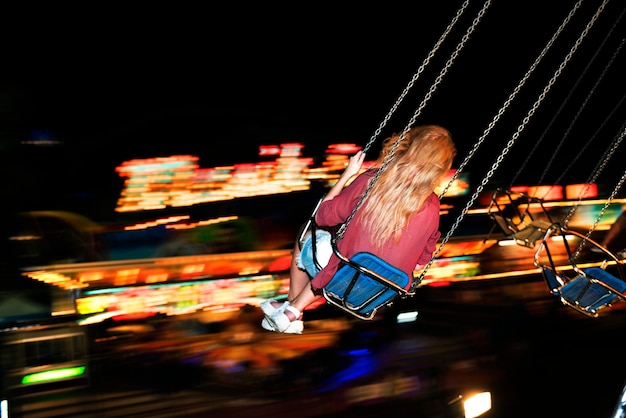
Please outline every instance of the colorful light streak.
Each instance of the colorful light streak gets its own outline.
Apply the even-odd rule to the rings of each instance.
[[[28,277],[63,289],[76,291],[75,305],[79,314],[106,317],[115,317],[155,313],[174,315],[197,310],[237,307],[249,300],[285,295],[288,288],[288,272],[291,250],[275,252],[262,252],[134,260],[109,263],[89,263],[58,266],[24,273]],[[259,157],[275,157],[274,161],[247,163],[200,169],[197,156],[186,155],[127,161],[117,168],[118,173],[127,179],[116,210],[121,212],[158,209],[252,196],[278,194],[309,189],[312,181],[323,181],[330,187],[348,163],[348,156],[361,149],[353,144],[332,144],[327,150],[325,159],[319,167],[312,167],[313,159],[302,157],[303,144],[288,143],[278,146],[260,146]],[[447,285],[455,281],[475,280],[534,273],[536,269],[513,272],[482,272],[478,255],[495,244],[497,240],[470,239],[460,242],[449,242],[428,272],[422,283],[431,286]],[[163,218],[124,227],[128,231],[164,226],[168,229],[188,229],[239,219],[233,216],[186,223],[190,216],[168,216]],[[551,200],[544,202],[545,209],[578,206],[594,211],[606,201],[588,199],[584,201]],[[436,189],[437,194],[448,186],[446,197],[463,195],[469,193],[469,184],[463,175],[448,187],[449,177]],[[552,186],[521,187],[516,192],[542,194],[549,198],[562,198],[564,188]],[[596,189],[587,185],[567,186],[568,196],[585,189],[586,197],[593,197]],[[466,214],[484,216],[489,211],[485,208],[471,208]],[[590,213],[575,217],[570,222],[590,222]],[[539,212],[544,209],[534,202],[526,209]],[[442,215],[454,208],[442,202]],[[362,170],[369,168],[373,162],[365,162]],[[626,204],[626,200],[615,199],[613,203]]]
[[[138,286],[116,286],[85,291],[75,299],[77,312],[85,317],[96,316],[100,318],[121,317],[132,315],[137,316],[148,316],[158,314],[172,316],[203,311],[236,311],[246,304],[277,296],[288,284],[288,277],[279,275],[261,275],[215,280],[204,280],[175,282]],[[89,323],[95,322],[92,317]]]
[[[198,157],[190,155],[178,155],[167,157],[129,160],[117,167],[118,174],[125,179],[123,189],[117,203],[116,212],[126,212],[164,209],[168,207],[182,207],[246,197],[281,194],[310,190],[312,181],[324,182],[326,187],[330,187],[336,181],[349,160],[348,155],[354,153],[361,148],[353,144],[332,144],[327,148],[324,160],[319,167],[313,167],[314,158],[302,157],[303,143],[285,143],[278,146],[260,146],[259,157],[275,157],[275,161],[267,161],[256,163],[240,163],[230,166],[222,166],[210,168],[199,168]],[[461,177],[455,180],[447,192],[447,196],[465,194],[469,191],[468,182]],[[372,165],[372,160],[363,164],[363,171]],[[449,181],[445,181],[438,189],[440,193]]]
[[[22,379],[22,384],[26,385],[33,384],[47,383],[48,382],[69,379],[79,377],[85,374],[86,370],[86,366],[77,366],[75,367],[68,367],[29,374],[25,375]]]

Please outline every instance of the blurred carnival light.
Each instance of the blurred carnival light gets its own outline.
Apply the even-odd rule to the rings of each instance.
[[[452,404],[458,402],[462,402],[463,408],[464,418],[474,418],[482,416],[486,413],[491,410],[492,404],[490,391],[475,393],[465,397],[461,395],[449,403]]]
[[[467,398],[464,402],[465,418],[473,418],[478,417],[491,410],[491,392],[483,392],[471,396]]]

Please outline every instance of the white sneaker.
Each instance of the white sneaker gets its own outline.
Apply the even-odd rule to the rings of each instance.
[[[275,312],[280,311],[282,312],[289,304],[288,300],[281,303],[283,304],[277,308],[272,305],[272,302],[280,302],[273,299],[268,299],[263,301],[259,305],[265,316],[267,316],[271,315]]]
[[[296,320],[291,322],[289,326],[282,333],[293,334],[302,334],[304,326],[302,320]],[[273,328],[269,321],[265,317],[261,324],[262,328],[269,331],[278,332],[277,330]]]
[[[270,315],[266,315],[265,317],[272,328],[279,332],[285,332],[290,325],[296,320],[301,317],[301,312],[296,308],[292,305],[288,304],[284,304],[284,309],[277,309]],[[287,311],[291,312],[296,319],[292,322],[285,313]]]

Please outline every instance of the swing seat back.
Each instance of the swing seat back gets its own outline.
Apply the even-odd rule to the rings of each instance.
[[[551,294],[555,295],[559,295],[561,287],[565,284],[571,280],[558,273],[554,270],[550,268],[544,266],[542,269],[542,274]]]
[[[374,255],[366,252],[356,253],[351,259],[341,257],[345,264],[340,267],[329,283],[323,289],[324,296],[328,302],[361,319],[372,319],[378,310],[389,305],[399,296],[411,295],[405,288],[409,284],[410,278],[406,273]]]
[[[519,230],[518,226],[510,219],[503,216],[499,214],[490,214],[490,216],[499,228],[502,233],[506,236],[509,236],[518,232]]]
[[[541,240],[544,236],[546,232],[551,225],[549,222],[541,220],[533,220],[529,225],[513,234],[514,240],[515,238],[517,244],[529,248],[535,248],[536,243]]]
[[[518,194],[514,197],[512,191],[501,189],[497,189],[492,198],[492,201],[488,209],[488,214],[502,233],[506,236],[515,240],[518,245],[530,248],[535,248],[537,241],[540,241],[552,223],[550,215],[544,206],[542,199],[530,196],[522,193]],[[531,206],[536,206],[540,209],[539,213],[532,214]],[[541,219],[535,218],[541,215],[546,219]]]

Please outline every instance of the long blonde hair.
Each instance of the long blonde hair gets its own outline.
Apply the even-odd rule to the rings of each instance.
[[[369,233],[372,244],[379,248],[392,238],[397,243],[403,230],[408,224],[411,217],[420,211],[428,198],[450,169],[456,153],[456,148],[448,130],[436,125],[427,125],[412,127],[404,136],[387,164],[376,180],[363,203],[359,216],[362,224]],[[383,141],[383,147],[376,164],[380,167],[392,150],[400,135],[396,133]]]

